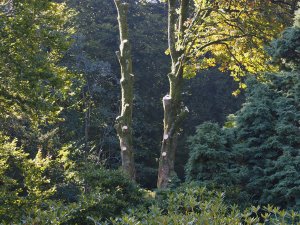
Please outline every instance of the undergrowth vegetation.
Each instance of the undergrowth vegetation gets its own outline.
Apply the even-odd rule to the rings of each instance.
[[[174,190],[165,191],[156,193],[156,203],[147,208],[143,207],[137,209],[131,210],[126,214],[119,218],[110,219],[110,222],[106,222],[105,224],[132,225],[138,224],[149,225],[171,224],[178,225],[191,225],[195,224],[212,225],[220,225],[261,224],[277,225],[278,224],[284,225],[289,224],[299,224],[300,214],[293,211],[286,211],[269,205],[260,207],[261,206],[253,206],[242,211],[241,211],[237,205],[227,205],[224,200],[225,193],[209,190],[196,184],[186,184]]]

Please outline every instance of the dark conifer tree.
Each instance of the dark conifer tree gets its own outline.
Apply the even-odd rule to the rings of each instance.
[[[236,113],[234,119],[229,123],[231,128],[224,128],[222,132],[220,128],[211,126],[210,130],[204,128],[210,125],[205,124],[198,128],[196,135],[190,139],[191,152],[186,175],[189,180],[198,180],[206,183],[213,182],[219,184],[232,184],[240,190],[239,196],[248,196],[249,200],[256,204],[266,204],[270,203],[284,207],[299,208],[300,200],[300,122],[300,77],[299,64],[300,56],[299,52],[300,44],[299,10],[296,14],[294,26],[285,30],[280,38],[273,42],[269,51],[275,62],[280,64],[282,69],[280,73],[266,74],[263,82],[253,79],[247,79],[246,101],[242,108]],[[225,176],[218,179],[225,171],[217,171],[208,177],[204,172],[210,170],[211,166],[220,162],[220,157],[206,157],[216,154],[223,154],[224,159],[229,159],[225,174],[231,174],[231,182],[226,181]],[[216,135],[215,129],[219,129],[218,138],[212,141]],[[220,140],[227,140],[227,146],[222,145]]]

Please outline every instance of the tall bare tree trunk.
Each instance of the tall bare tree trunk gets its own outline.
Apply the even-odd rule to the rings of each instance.
[[[117,54],[121,69],[121,77],[120,81],[121,87],[121,111],[120,115],[116,118],[116,122],[115,126],[119,138],[121,151],[122,165],[123,171],[129,175],[131,179],[135,180],[135,169],[133,148],[132,137],[132,119],[133,97],[133,92],[134,76],[132,73],[132,69],[131,48],[128,37],[128,27],[127,20],[128,4],[124,3],[120,0],[114,0],[118,13],[118,18],[120,38],[120,50]]]
[[[179,38],[184,36],[184,22],[186,21],[188,12],[189,0],[181,0],[180,3],[179,17],[177,19],[176,6],[176,0],[168,0],[168,42],[172,64],[171,71],[168,75],[169,83],[169,93],[163,98],[164,116],[164,129],[159,166],[157,186],[159,188],[166,188],[171,180],[172,176],[176,175],[174,168],[176,150],[179,131],[181,124],[185,116],[188,111],[186,107],[183,107],[181,99],[183,80],[183,58],[184,50],[176,50],[176,43]]]

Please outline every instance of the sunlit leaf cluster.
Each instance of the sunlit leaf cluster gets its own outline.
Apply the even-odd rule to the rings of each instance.
[[[4,116],[13,115],[18,118],[22,118],[25,115],[29,115],[32,121],[36,121],[49,122],[59,114],[62,109],[60,104],[65,98],[74,96],[74,87],[71,91],[75,76],[68,71],[65,67],[59,66],[60,61],[71,42],[70,36],[74,33],[74,28],[69,25],[74,12],[68,9],[66,5],[62,3],[57,3],[50,1],[41,1],[33,0],[17,1],[8,1],[9,7],[1,7],[0,16],[0,37],[1,41],[0,48],[0,110]]]
[[[17,140],[9,141],[9,138],[4,136],[0,132],[0,207],[0,222],[5,218],[19,217],[20,219],[22,215],[27,210],[37,209],[43,201],[54,193],[55,187],[50,185],[50,181],[46,176],[45,170],[50,166],[51,159],[47,158],[42,158],[40,151],[33,160],[29,158],[29,154],[25,153],[23,149],[17,146]]]
[[[235,80],[241,83],[240,88],[246,87],[242,82],[242,78],[246,73],[257,74],[266,71],[272,71],[277,69],[267,63],[269,59],[265,52],[265,45],[278,35],[283,28],[281,21],[275,17],[270,16],[274,10],[279,10],[277,5],[272,4],[270,1],[251,1],[245,0],[239,1],[235,0],[229,1],[220,1],[216,2],[200,0],[195,0],[194,16],[186,22],[187,28],[184,37],[180,38],[177,44],[178,49],[184,49],[187,60],[185,71],[185,77],[189,78],[195,76],[197,71],[207,69],[218,65],[221,71],[230,71]]]

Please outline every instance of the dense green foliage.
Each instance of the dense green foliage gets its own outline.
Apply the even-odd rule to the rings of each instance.
[[[74,32],[72,22],[75,12],[67,7],[66,3],[57,3],[50,1],[37,1],[33,0],[23,1],[8,1],[6,7],[1,7],[0,16],[0,36],[1,40],[0,51],[0,128],[3,133],[9,137],[18,139],[18,146],[23,145],[24,150],[33,158],[40,149],[42,156],[56,156],[59,149],[65,144],[60,139],[59,128],[64,122],[63,113],[68,109],[75,108],[77,104],[78,96],[82,82],[81,76],[76,74],[70,73],[68,69],[60,64],[61,60],[71,43],[71,36]]]
[[[80,175],[77,184],[82,190],[82,194],[78,200],[74,203],[64,206],[63,205],[55,209],[56,213],[60,213],[60,211],[64,211],[68,216],[59,218],[61,224],[93,224],[89,218],[92,218],[103,221],[120,214],[124,211],[137,205],[143,203],[143,193],[136,184],[132,183],[131,180],[120,171],[110,171],[102,168],[89,165],[86,165],[79,169]]]
[[[276,63],[280,63],[282,65],[282,69],[285,70],[299,70],[300,59],[299,55],[300,41],[299,39],[300,35],[300,12],[298,8],[298,11],[295,13],[294,24],[292,27],[288,28],[283,32],[281,37],[278,39],[272,42],[270,49],[269,47],[269,52],[272,57],[274,62]]]
[[[45,175],[45,170],[50,166],[50,159],[45,158],[43,159],[40,151],[34,159],[30,159],[23,149],[16,146],[16,140],[10,141],[0,133],[0,221],[18,221],[14,219],[20,220],[23,216],[33,213],[41,206],[45,199],[49,198],[54,193],[55,189],[48,178]]]
[[[248,197],[252,202],[264,204],[270,203],[286,207],[299,207],[300,190],[299,187],[299,154],[300,138],[299,124],[300,112],[298,96],[299,96],[299,77],[297,71],[288,73],[272,74],[268,75],[268,83],[260,83],[254,80],[247,81],[249,87],[246,97],[246,102],[243,106],[227,124],[227,127],[221,128],[218,124],[206,123],[198,127],[197,132],[194,136],[190,138],[190,157],[186,169],[187,180],[196,180],[208,185],[214,184],[220,187],[224,186],[240,190],[239,196]]]
[[[215,123],[207,122],[197,127],[196,134],[189,138],[190,150],[189,158],[188,162],[186,166],[186,180],[189,181],[196,180],[202,182],[206,182],[208,181],[216,183],[226,182],[226,177],[229,176],[227,170],[227,166],[230,159],[227,144],[228,146],[228,141],[226,136],[224,130],[221,129],[219,125]],[[230,178],[227,179],[230,181]]]
[[[237,115],[237,122],[236,145],[233,149],[236,161],[239,166],[233,170],[238,176],[238,183],[247,190],[251,194],[253,199],[259,199],[263,203],[271,202],[284,206],[298,206],[298,202],[300,197],[299,180],[299,151],[300,141],[299,137],[300,133],[298,125],[299,118],[299,102],[297,99],[299,83],[298,73],[288,73],[270,76],[272,83],[268,85],[260,84],[256,84],[255,93],[250,94],[248,102]],[[259,102],[253,99],[260,99]]]
[[[275,74],[266,74],[264,83],[250,78],[247,83],[249,87],[246,92],[246,101],[241,109],[233,116],[229,120],[223,129],[216,124],[206,123],[198,127],[197,133],[190,140],[191,151],[189,161],[186,167],[187,180],[197,180],[205,184],[212,183],[218,186],[225,186],[240,190],[240,196],[246,196],[251,202],[265,204],[271,203],[284,207],[293,207],[299,209],[300,195],[300,171],[299,164],[300,132],[299,128],[300,108],[299,102],[300,88],[300,82],[298,62],[299,58],[298,50],[299,46],[299,28],[296,22],[294,27],[288,28],[283,34],[281,38],[273,42],[272,47],[270,51],[275,60],[280,58],[283,64],[283,68],[291,70]]]
[[[56,119],[61,110],[61,104],[67,97],[69,98],[77,92],[72,85],[74,76],[64,67],[59,66],[58,63],[71,41],[70,36],[74,31],[67,23],[71,19],[74,12],[68,9],[65,4],[59,4],[48,1],[41,1],[29,0],[27,1],[14,1],[12,7],[9,11],[1,11],[0,23],[1,29],[0,33],[1,41],[0,54],[1,78],[0,82],[1,100],[1,119],[3,120],[7,115],[14,116],[18,119],[24,117],[39,123],[50,123]]]
[[[164,193],[162,196],[157,196],[158,201],[147,210],[145,209],[138,209],[120,218],[113,219],[112,224],[124,225],[143,224],[147,225],[172,224],[179,224],[177,225],[190,224],[217,225],[222,224],[226,225],[253,224],[264,224],[275,225],[280,224],[284,225],[289,224],[297,224],[300,218],[298,213],[294,212],[281,211],[277,208],[271,206],[263,207],[252,207],[241,212],[235,205],[230,207],[224,203],[224,193],[211,191],[197,185],[184,185],[176,190]]]
[[[298,13],[293,27],[288,28],[279,39],[272,42],[268,49],[274,64],[281,66],[282,72],[277,74],[268,74],[261,80],[250,79],[247,84],[246,103],[240,108],[245,96],[232,97],[232,92],[239,88],[227,72],[220,72],[218,63],[195,78],[184,81],[183,99],[191,111],[181,130],[175,169],[179,175],[172,187],[181,186],[177,189],[153,192],[143,190],[139,186],[151,189],[155,187],[156,181],[163,115],[161,99],[167,88],[168,58],[164,53],[167,48],[167,33],[166,4],[157,1],[150,3],[146,1],[128,0],[130,4],[128,18],[136,79],[133,116],[135,159],[137,163],[137,180],[135,184],[119,170],[120,160],[119,146],[114,128],[115,118],[119,110],[119,68],[115,54],[118,47],[118,31],[115,7],[111,0],[68,0],[62,1],[40,0],[5,0],[0,3],[0,224],[211,224],[254,224],[259,222],[263,224],[294,224],[299,221],[299,215],[292,211],[281,211],[274,207],[252,207],[245,211],[230,203],[237,202],[244,206],[243,202],[266,205],[270,203],[285,208],[300,209],[300,170],[299,166],[300,132],[299,128],[300,114],[300,79],[299,75],[300,17]],[[276,12],[276,17],[287,19],[287,11],[295,8],[295,1],[289,0],[281,10]],[[185,170],[187,183],[195,180],[199,183],[180,185]],[[223,128],[214,122],[223,124],[227,116],[237,111],[228,120]],[[267,31],[262,20],[259,26]],[[196,127],[206,121],[212,121]],[[208,52],[205,57],[212,56]]]
[[[10,223],[17,224],[21,224],[21,220],[27,224],[93,224],[89,217],[97,218],[99,220],[104,220],[116,215],[120,215],[122,211],[141,203],[144,195],[137,185],[133,183],[121,171],[110,171],[105,169],[100,166],[95,166],[84,163],[76,164],[69,158],[69,153],[65,150],[61,151],[60,157],[56,162],[50,159],[42,159],[40,152],[34,159],[30,159],[23,150],[16,147],[16,141],[10,142],[5,137],[1,137],[1,144],[0,153],[1,159],[0,163],[1,167],[0,171],[1,179],[0,200],[1,204],[0,209],[0,222],[6,224]],[[59,181],[51,179],[49,172],[54,165],[59,163],[64,167],[63,171],[65,176],[64,185],[70,185],[61,189]]]

